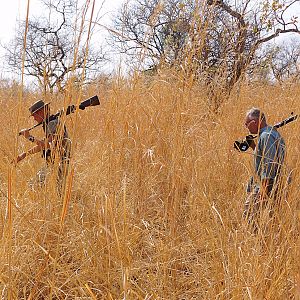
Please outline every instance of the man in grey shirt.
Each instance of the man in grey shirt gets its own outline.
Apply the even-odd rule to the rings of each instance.
[[[244,215],[250,222],[254,221],[255,215],[263,208],[268,206],[272,209],[278,197],[278,188],[282,167],[284,162],[286,149],[284,141],[279,132],[273,127],[268,125],[266,119],[265,114],[257,108],[251,108],[246,114],[245,125],[251,134],[258,134],[258,139],[257,144],[253,143],[251,146],[254,151],[254,161],[255,175],[250,181],[247,188],[248,196],[245,204]]]

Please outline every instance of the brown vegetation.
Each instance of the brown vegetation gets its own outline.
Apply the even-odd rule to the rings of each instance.
[[[244,111],[253,106],[260,106],[266,113],[271,124],[288,116],[292,111],[299,113],[299,86],[266,86],[243,85],[231,95],[218,115],[209,116],[206,100],[200,89],[188,88],[179,77],[160,74],[149,83],[140,78],[129,81],[115,80],[103,94],[103,87],[95,86],[85,92],[86,97],[97,93],[102,100],[101,105],[68,117],[68,125],[73,141],[72,173],[68,180],[68,187],[71,193],[62,200],[57,197],[51,181],[45,188],[32,190],[28,183],[42,163],[39,155],[32,156],[15,167],[8,162],[18,153],[30,146],[28,142],[17,137],[18,129],[30,125],[27,108],[38,95],[28,94],[19,100],[17,88],[1,87],[1,154],[0,172],[1,180],[0,225],[1,242],[0,251],[0,289],[2,299],[75,299],[80,296],[84,299],[299,299],[299,195],[298,122],[294,122],[280,129],[286,141],[288,149],[287,166],[295,171],[288,199],[282,203],[277,216],[272,223],[265,222],[263,229],[258,235],[252,235],[241,218],[244,199],[244,185],[251,171],[251,154],[233,151],[233,141],[246,133],[243,127]],[[54,99],[51,107],[59,108],[60,99]],[[34,135],[39,136],[39,129],[35,129]]]
[[[209,50],[209,42],[204,48],[202,32],[195,27],[195,36],[187,41],[197,40],[198,46],[188,41],[191,49],[179,46],[184,59],[174,60],[174,64],[153,65],[151,70],[127,78],[103,76],[97,83],[82,86],[85,78],[85,63],[80,79],[71,76],[66,78],[66,89],[42,89],[38,92],[25,91],[17,84],[9,86],[6,81],[0,84],[1,121],[0,149],[2,157],[0,164],[0,299],[152,299],[300,299],[299,225],[300,213],[298,200],[299,192],[299,122],[294,122],[280,129],[287,145],[288,154],[285,169],[293,171],[293,180],[290,186],[288,197],[282,200],[273,218],[263,218],[257,234],[253,234],[242,218],[246,182],[252,171],[252,154],[240,153],[233,149],[233,142],[247,133],[243,126],[245,111],[256,105],[266,113],[269,123],[275,123],[289,116],[291,112],[299,113],[300,86],[295,83],[282,82],[278,85],[247,78],[246,67],[253,60],[244,55],[246,22],[222,1],[208,1],[219,14],[218,18],[231,21],[233,16],[238,22],[238,31],[228,29],[228,36],[240,35],[237,49],[233,38],[231,53],[227,48],[230,40],[223,36],[223,40],[216,36],[217,46],[211,50],[223,49],[221,53],[230,55],[225,59],[212,53],[213,60],[203,57],[208,64],[203,72],[193,72],[195,54],[200,54],[196,61],[200,67],[202,50]],[[17,165],[11,163],[16,156],[30,147],[30,143],[18,136],[19,130],[34,125],[28,115],[28,106],[40,98],[51,102],[52,113],[71,102],[75,104],[95,94],[101,99],[101,105],[69,115],[66,121],[73,144],[70,174],[67,179],[67,188],[62,198],[56,194],[55,178],[49,178],[45,187],[38,187],[31,181],[44,162],[38,154],[30,156]],[[183,27],[172,21],[167,24],[172,36],[177,36]],[[287,8],[278,6],[264,13],[265,19],[274,11],[281,13]],[[221,83],[231,78],[235,80],[225,92]],[[249,36],[257,34],[259,28],[248,27]],[[42,137],[41,128],[34,128],[33,135]],[[88,58],[89,45],[86,41],[84,61]],[[72,53],[76,63],[79,42]],[[44,86],[50,75],[42,71]],[[143,41],[141,49],[145,51],[145,34],[141,34]],[[261,32],[269,22],[263,20]],[[168,33],[164,42],[172,42]],[[22,56],[22,73],[24,73],[24,56]],[[217,27],[216,33],[222,33],[222,27]],[[299,31],[296,22],[292,24]],[[152,23],[148,35],[154,27]]]

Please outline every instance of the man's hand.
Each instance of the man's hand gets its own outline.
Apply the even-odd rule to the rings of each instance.
[[[22,129],[19,133],[19,135],[23,135],[26,139],[30,136],[29,129]]]

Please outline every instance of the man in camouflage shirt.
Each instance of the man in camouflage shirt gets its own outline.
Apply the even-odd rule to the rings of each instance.
[[[46,161],[46,168],[42,168],[37,175],[39,184],[44,184],[49,167],[54,166],[56,161],[58,164],[58,169],[57,180],[59,192],[61,193],[63,188],[68,170],[70,155],[71,141],[70,141],[66,127],[60,121],[59,117],[53,119],[49,119],[50,115],[49,103],[39,100],[32,105],[29,109],[31,115],[38,124],[42,124],[45,135],[44,139],[38,139],[31,135],[28,128],[21,130],[19,134],[23,136],[36,145],[26,152],[21,153],[15,161],[19,162],[29,155],[41,152]]]

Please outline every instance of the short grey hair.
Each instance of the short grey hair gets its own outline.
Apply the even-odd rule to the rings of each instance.
[[[266,120],[265,114],[258,108],[253,107],[252,109],[251,107],[251,109],[247,111],[246,116],[248,116],[252,119],[261,120]]]

